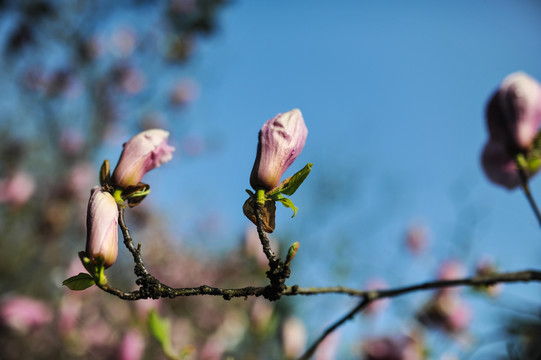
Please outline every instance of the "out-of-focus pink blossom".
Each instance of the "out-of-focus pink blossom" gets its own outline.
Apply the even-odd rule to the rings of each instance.
[[[499,88],[494,94],[487,105],[486,115],[489,132],[491,139],[504,145],[511,152],[524,150],[530,147],[534,138],[537,134],[541,120],[541,85],[534,79],[528,75],[522,72],[517,72],[509,75],[504,79]]]
[[[326,337],[323,341],[318,347],[314,356],[314,360],[332,360],[337,359],[337,352],[340,341],[340,332],[334,331]]]
[[[437,292],[426,304],[417,315],[418,320],[427,326],[438,328],[450,334],[456,334],[464,332],[470,324],[472,316],[471,307],[463,300],[458,293],[448,292]]]
[[[142,321],[146,321],[151,310],[155,310],[159,312],[160,307],[161,308],[162,304],[162,300],[160,299],[155,299],[147,298],[149,299],[144,299],[134,302],[135,304],[136,311],[138,318]]]
[[[183,79],[176,84],[172,90],[170,94],[170,104],[177,106],[183,106],[196,100],[199,95],[199,85],[194,80],[190,79]]]
[[[112,47],[112,52],[116,55],[122,57],[128,57],[134,51],[137,40],[136,32],[130,27],[122,26],[115,30],[115,31],[112,35],[111,41]]]
[[[416,225],[415,226],[411,226],[408,230],[406,234],[406,247],[410,250],[412,254],[417,255],[421,254],[428,246],[429,238],[428,230],[425,226]]]
[[[77,292],[71,292],[64,296],[60,305],[60,311],[58,323],[58,327],[60,334],[67,335],[76,328],[79,318],[81,313],[82,307],[81,297],[77,295],[73,295]]]
[[[465,331],[471,323],[472,316],[472,312],[470,306],[466,302],[458,300],[454,305],[449,311],[445,324],[446,329],[451,333],[457,333]]]
[[[170,160],[175,149],[166,143],[170,132],[159,129],[151,129],[139,133],[123,145],[123,150],[117,165],[112,176],[115,185],[124,188],[137,185],[146,173],[151,170]]]
[[[59,145],[62,152],[68,155],[75,155],[81,152],[85,144],[85,139],[83,135],[79,130],[72,128],[66,128],[61,131],[59,142]]]
[[[363,344],[362,348],[363,354],[363,360],[423,360],[423,350],[421,345],[417,343],[414,339],[404,335],[400,335],[401,336],[375,338],[366,340]]]
[[[55,96],[62,95],[72,98],[76,98],[81,93],[82,89],[80,82],[76,77],[74,72],[69,69],[58,69],[52,73],[48,80],[46,90],[47,95],[51,96]]]
[[[367,315],[373,315],[381,312],[386,309],[389,304],[389,299],[385,298],[371,302],[365,309],[364,314]],[[373,278],[366,281],[365,289],[369,291],[376,290],[383,290],[389,288],[388,284],[383,279],[377,278]]]
[[[115,67],[113,71],[113,78],[116,86],[122,91],[126,93],[131,95],[139,93],[143,89],[145,85],[145,78],[143,73],[138,69],[128,65],[120,65]]]
[[[144,353],[145,345],[145,339],[139,331],[135,330],[131,330],[125,333],[120,344],[119,349],[118,359],[123,360],[138,360],[142,359]]]
[[[26,203],[32,196],[35,190],[36,185],[33,177],[28,173],[21,171],[16,171],[8,177],[0,180],[0,203],[6,203],[11,205],[14,207],[20,207]]]
[[[89,189],[95,182],[97,172],[93,165],[89,163],[78,163],[73,166],[68,176],[67,183],[67,191],[76,196],[84,195],[86,197]]]
[[[463,265],[460,261],[454,259],[450,259],[445,261],[441,263],[437,273],[437,278],[440,280],[454,280],[459,279],[464,277],[466,273],[465,269]],[[440,292],[458,292],[460,288],[454,287],[450,287],[448,288],[443,288],[438,291]]]
[[[477,262],[475,272],[476,276],[489,276],[497,273],[497,267],[495,261],[490,257],[483,257]],[[484,292],[489,295],[494,297],[498,296],[501,292],[503,288],[504,284],[503,283],[499,283],[486,287],[479,288]]]
[[[170,8],[173,13],[184,14],[189,14],[194,12],[197,8],[197,1],[195,0],[173,0],[170,4]]]
[[[269,120],[264,124],[259,133],[259,139],[256,159],[250,177],[250,184],[254,190],[262,189],[266,190],[270,190],[274,188],[279,184],[281,177],[302,151],[306,140],[308,131],[305,124],[301,113],[299,109],[295,109],[285,113],[280,114]]]
[[[285,356],[288,359],[297,358],[306,347],[307,337],[306,328],[303,322],[299,319],[295,317],[289,317],[284,321],[282,328],[282,339]]]
[[[506,148],[504,144],[490,140],[484,147],[481,160],[482,165],[485,173],[490,180],[495,183],[503,186],[510,190],[515,188],[522,184],[515,161]],[[531,178],[532,174],[526,174]]]
[[[264,331],[268,326],[273,314],[274,310],[274,306],[270,302],[265,299],[260,298],[256,298],[252,307],[250,316],[255,328],[259,331]]]
[[[91,192],[91,196],[89,200],[87,214],[87,231],[86,254],[92,261],[96,262],[98,257],[102,257],[104,261],[104,266],[109,267],[115,262],[118,252],[118,210],[116,202],[112,195],[108,192],[96,186]]]
[[[2,322],[9,327],[24,334],[50,323],[53,318],[53,313],[49,306],[43,302],[32,298],[21,296],[15,296],[4,300],[1,304],[0,314]]]
[[[246,229],[243,240],[244,244],[244,248],[246,255],[255,259],[259,267],[266,270],[268,267],[268,259],[264,253],[262,247],[256,228],[252,226],[248,226]],[[272,249],[277,253],[279,253],[279,243],[275,238],[271,237],[269,239]]]

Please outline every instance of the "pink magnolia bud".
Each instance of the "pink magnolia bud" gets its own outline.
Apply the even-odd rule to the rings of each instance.
[[[299,109],[294,109],[283,114],[279,114],[265,123],[259,133],[259,139],[256,159],[252,171],[250,178],[250,183],[253,189],[257,190],[260,189],[270,190],[274,188],[278,185],[283,174],[299,155],[304,147],[308,131],[305,124],[301,113]]]
[[[537,134],[539,126],[541,123],[541,85],[534,79],[528,75],[522,72],[517,72],[507,76],[500,85],[500,87],[494,94],[487,105],[486,114],[487,123],[491,139],[505,145],[510,151],[520,151],[528,148]]]
[[[118,209],[115,200],[111,194],[96,186],[92,191],[88,205],[87,216],[87,231],[86,254],[91,260],[96,261],[98,256],[103,257],[105,267],[109,267],[115,262],[118,252]]]
[[[145,173],[172,159],[172,152],[176,149],[166,143],[170,132],[159,129],[150,129],[142,132],[135,136],[123,145],[123,150],[117,165],[113,173],[113,180],[114,184],[123,188],[137,185],[141,180]]]
[[[503,186],[510,190],[517,187],[522,183],[514,160],[507,150],[505,144],[491,140],[485,145],[482,155],[481,161],[485,173],[490,180],[495,183]]]
[[[387,297],[386,299],[382,299],[371,302],[365,309],[364,314],[367,315],[373,315],[382,311],[386,309],[389,304],[389,300]],[[381,290],[388,289],[389,287],[386,281],[382,279],[378,278],[373,278],[366,281],[365,289],[369,291],[376,290]]]

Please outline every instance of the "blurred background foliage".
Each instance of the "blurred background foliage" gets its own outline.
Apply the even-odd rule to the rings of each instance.
[[[172,322],[172,347],[181,359],[268,359],[295,358],[306,345],[307,335],[304,323],[294,316],[295,298],[271,304],[263,299],[231,300],[207,297],[127,303],[95,289],[75,293],[59,286],[64,279],[83,270],[76,255],[84,247],[86,207],[90,188],[97,184],[97,169],[105,151],[121,154],[118,145],[140,130],[157,127],[169,128],[171,119],[177,121],[175,129],[188,135],[188,125],[181,122],[186,110],[199,94],[197,79],[185,75],[185,67],[202,59],[197,58],[199,41],[219,31],[219,12],[230,4],[223,0],[179,0],[159,1],[125,0],[111,2],[86,0],[67,1],[1,0],[0,5],[0,31],[2,94],[0,101],[0,271],[1,315],[0,359],[160,359],[166,356],[148,331],[148,313],[153,309]],[[239,246],[217,256],[185,245],[171,229],[156,204],[148,201],[125,215],[137,243],[141,241],[147,266],[163,282],[180,287],[206,284],[223,288],[262,284],[266,265],[254,230],[247,230]],[[331,336],[318,353],[317,359],[349,358],[375,359],[455,359],[457,354],[476,354],[468,329],[471,311],[460,293],[442,291],[425,296],[421,302],[398,302],[395,310],[404,324],[394,334],[367,336],[347,345],[337,356],[341,332]],[[508,342],[508,352],[502,358],[539,359],[541,328],[536,304],[528,304],[506,319],[495,336],[486,340]],[[314,219],[321,224],[346,196],[341,190],[357,179],[354,169],[337,166],[337,176],[322,174],[311,179],[319,195],[303,205]],[[425,250],[431,233],[421,223],[406,230],[399,258],[406,248],[413,257]],[[124,289],[133,289],[132,265],[121,246],[119,260],[107,273],[113,283]],[[350,235],[332,229],[333,252],[320,248],[313,251],[323,261],[347,255]],[[367,210],[357,237],[367,237],[385,224],[385,216],[371,208]],[[439,279],[467,274],[462,265],[450,262],[440,264]],[[188,136],[182,144],[182,155],[197,157],[202,145],[199,138]],[[333,261],[331,279],[350,278],[352,269],[347,261]],[[373,316],[388,306],[381,302],[370,308],[363,319],[369,329],[378,328]],[[212,219],[199,225],[201,237],[216,237]],[[336,301],[329,297],[323,301],[336,307],[337,314],[353,304],[350,299]],[[324,277],[316,264],[305,270],[315,284]],[[287,237],[293,238],[309,226],[301,222],[298,230],[284,234],[280,248],[287,248]],[[462,224],[456,237],[466,238],[477,218],[471,216],[471,223]],[[381,184],[384,202],[393,202],[392,184]],[[389,286],[383,279],[372,279],[365,287],[378,288]],[[490,271],[493,262],[480,263],[476,272]],[[364,192],[362,184],[352,191]],[[485,290],[481,296],[494,296]]]

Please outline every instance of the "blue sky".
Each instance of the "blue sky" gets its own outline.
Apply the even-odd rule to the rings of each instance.
[[[147,176],[153,186],[154,204],[169,210],[173,229],[197,249],[233,247],[248,224],[241,212],[261,125],[275,114],[300,107],[310,133],[304,150],[287,174],[291,175],[309,161],[314,163],[313,173],[292,199],[300,209],[297,218],[289,220],[290,210],[278,208],[276,237],[301,242],[292,280],[302,285],[347,285],[361,288],[368,277],[383,276],[393,287],[433,278],[437,262],[450,256],[462,259],[470,267],[480,255],[491,254],[506,271],[536,267],[541,256],[541,238],[538,225],[521,191],[507,191],[488,182],[479,165],[480,152],[487,136],[483,116],[486,100],[505,76],[520,69],[541,80],[541,6],[538,1],[340,1],[236,1],[221,11],[218,34],[204,40],[186,73],[199,79],[202,95],[184,114],[189,121],[170,129],[173,137],[186,129],[219,144],[201,157],[191,159],[180,152],[173,162]],[[298,302],[298,310],[316,330],[341,315],[352,302],[348,299],[324,296]],[[403,233],[414,222],[430,227],[432,252],[416,263],[403,250]],[[210,232],[208,239],[192,238],[196,225],[218,217],[216,233]],[[515,296],[540,300],[536,285],[506,287]],[[384,331],[400,323],[398,315],[388,315],[378,329]],[[350,332],[366,332],[366,325],[361,320],[347,326]],[[541,199],[541,185],[536,178],[531,184],[534,195]],[[483,330],[489,325],[477,320],[473,328]],[[499,344],[494,351],[503,351],[505,345]],[[490,316],[488,309],[479,316]]]

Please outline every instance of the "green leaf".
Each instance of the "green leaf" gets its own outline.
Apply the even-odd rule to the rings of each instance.
[[[86,273],[79,273],[79,274],[71,277],[63,281],[62,285],[66,286],[67,287],[71,290],[78,291],[84,290],[94,285],[96,283],[95,282],[91,275],[90,275]]]
[[[290,208],[293,210],[293,214],[292,216],[293,218],[296,214],[298,210],[298,209],[289,198],[286,198],[282,196],[281,195],[274,200],[281,202],[285,207]]]
[[[267,196],[272,196],[278,194],[293,195],[295,192],[304,181],[309,174],[311,170],[313,163],[308,163],[305,167],[290,177],[281,182],[276,188],[267,193]]]
[[[160,316],[154,308],[149,313],[148,322],[149,330],[152,335],[161,345],[163,349],[169,351],[171,347],[170,339],[171,337],[171,325],[169,320]]]
[[[528,159],[528,169],[530,174],[535,174],[539,169],[541,165],[541,159],[538,157],[532,157]]]

